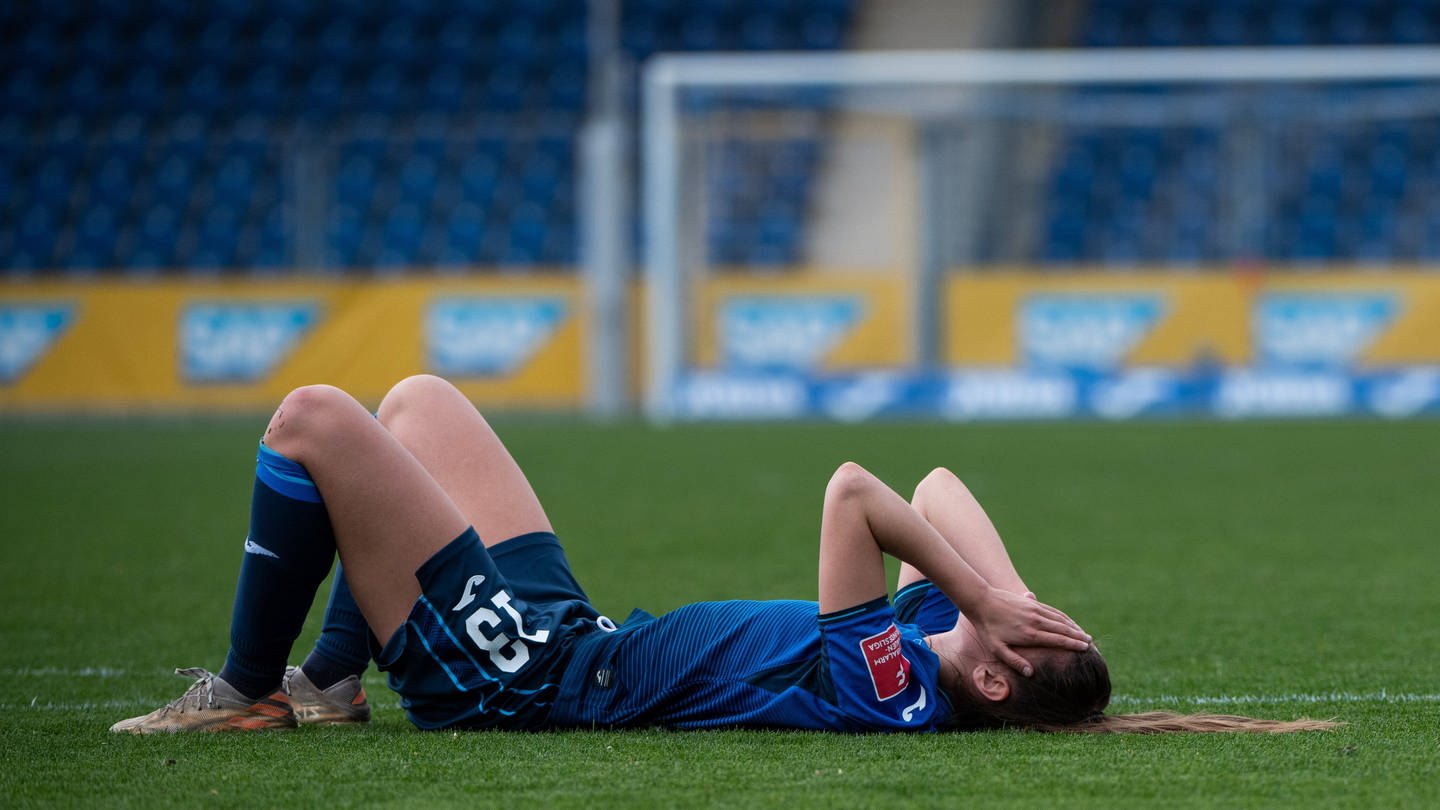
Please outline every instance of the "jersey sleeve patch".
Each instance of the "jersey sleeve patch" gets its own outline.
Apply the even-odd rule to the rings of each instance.
[[[910,681],[911,664],[902,651],[902,637],[899,628],[892,622],[886,630],[858,641],[862,655],[867,664],[870,678],[877,700],[883,702],[898,696],[904,692]]]

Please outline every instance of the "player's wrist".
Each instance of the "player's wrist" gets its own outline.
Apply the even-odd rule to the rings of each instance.
[[[960,577],[944,577],[943,581],[939,578],[931,578],[934,583],[965,616],[985,616],[987,605],[994,602],[994,588],[977,576],[971,581]]]
[[[979,617],[981,621],[987,621],[993,618],[1001,598],[1001,591],[988,583],[984,582],[981,586],[974,590],[974,603],[971,609],[971,614]]]

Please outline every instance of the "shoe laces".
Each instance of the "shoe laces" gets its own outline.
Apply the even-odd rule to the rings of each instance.
[[[189,711],[208,709],[215,707],[214,692],[214,674],[201,667],[176,668],[175,674],[183,677],[196,678],[195,683],[180,696],[165,707],[167,713],[172,710],[182,713]]]

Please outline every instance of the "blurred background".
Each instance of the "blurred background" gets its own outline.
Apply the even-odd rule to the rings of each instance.
[[[453,378],[481,406],[673,419],[926,417],[942,419],[1376,414],[1397,417],[1440,411],[1440,2],[1436,0],[483,0],[290,2],[54,1],[0,6],[0,413],[249,410],[268,406],[295,385],[330,381],[372,400],[403,375],[429,371]]]

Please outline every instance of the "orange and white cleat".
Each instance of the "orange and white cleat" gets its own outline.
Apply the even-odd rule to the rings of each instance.
[[[283,689],[289,697],[298,722],[302,724],[335,725],[365,723],[370,720],[371,712],[365,692],[358,676],[352,675],[323,690],[314,685],[300,667],[288,667],[283,682]]]
[[[121,721],[111,727],[111,732],[140,734],[186,732],[237,731],[296,728],[297,720],[289,697],[282,688],[258,700],[245,697],[224,680],[202,668],[176,669],[176,674],[197,679],[178,699],[145,715]]]

